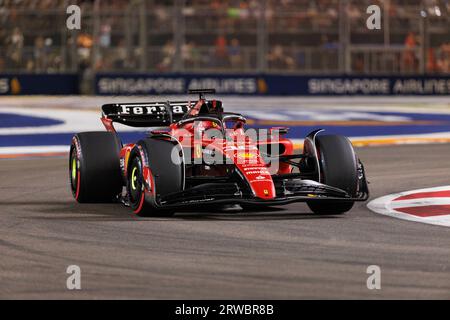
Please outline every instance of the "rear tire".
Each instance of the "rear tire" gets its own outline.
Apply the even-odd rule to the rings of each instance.
[[[89,132],[76,134],[72,141],[69,166],[70,174],[70,183],[73,196],[80,203],[110,203],[115,201],[122,190],[122,181],[119,156],[120,156],[121,143],[115,134],[108,132]]]
[[[129,197],[130,206],[136,215],[146,217],[146,216],[157,217],[168,217],[173,215],[175,211],[160,208],[157,204],[157,198],[166,195],[182,191],[184,187],[184,163],[180,152],[181,148],[178,144],[171,141],[154,139],[147,139],[139,142],[130,155],[130,160],[127,172],[127,189]],[[144,175],[144,163],[148,164],[150,170],[149,174],[151,183],[146,183]],[[172,162],[172,154],[179,155],[179,163]],[[148,190],[149,186],[151,190]]]
[[[316,137],[316,144],[319,155],[319,161],[321,176],[320,182],[330,186],[336,187],[345,191],[352,197],[357,194],[359,181],[358,177],[357,160],[353,147],[349,139],[343,136],[333,135],[325,135]],[[353,201],[346,202],[338,201],[339,202],[317,200],[307,202],[310,209],[316,214],[331,215],[339,215],[350,211],[354,205]]]

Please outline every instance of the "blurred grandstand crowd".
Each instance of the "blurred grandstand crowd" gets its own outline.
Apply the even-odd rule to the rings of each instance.
[[[41,73],[74,72],[86,70],[99,71],[139,71],[158,72],[214,70],[240,72],[261,71],[265,72],[330,73],[450,73],[450,0],[210,0],[172,0],[168,1],[150,0],[39,0],[0,0],[0,72],[32,72]],[[384,16],[381,30],[367,30],[366,25],[366,7],[375,3],[382,8]],[[78,4],[82,10],[82,28],[77,32],[66,28],[66,8],[72,4]]]

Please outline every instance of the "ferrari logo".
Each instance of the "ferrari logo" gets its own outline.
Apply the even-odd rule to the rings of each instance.
[[[265,189],[264,191],[264,195],[268,196],[269,194],[269,190]]]

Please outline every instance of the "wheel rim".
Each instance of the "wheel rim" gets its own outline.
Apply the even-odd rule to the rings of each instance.
[[[78,159],[74,158],[72,160],[72,180],[76,180],[77,170],[77,160]]]
[[[139,160],[135,159],[132,163],[131,169],[131,173],[129,177],[129,182],[130,190],[129,194],[130,196],[130,200],[132,204],[137,204],[140,202],[142,193],[142,175],[141,164]]]
[[[138,169],[137,167],[134,167],[132,173],[131,179],[132,189],[134,192],[137,188],[137,177],[136,173]]]
[[[76,150],[74,149],[71,154],[70,166],[69,171],[71,184],[72,190],[74,192],[74,196],[76,194],[77,190],[78,169],[78,160],[76,156]]]

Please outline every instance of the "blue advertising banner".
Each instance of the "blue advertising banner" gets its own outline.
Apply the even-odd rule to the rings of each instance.
[[[15,74],[17,75],[9,74],[0,74],[0,96],[3,95],[73,95],[79,93],[79,84],[78,75],[74,74]]]
[[[320,96],[329,95],[450,95],[450,76],[357,76],[329,76],[261,75],[235,74],[223,75],[187,74],[167,74],[163,75],[141,74],[96,74],[96,93],[100,95],[136,95],[159,94],[185,94],[189,89],[210,88],[215,88],[219,94],[260,95],[316,95]]]

